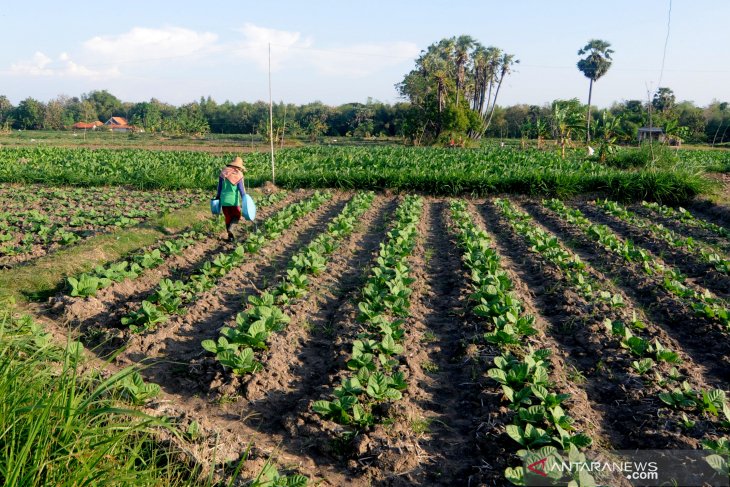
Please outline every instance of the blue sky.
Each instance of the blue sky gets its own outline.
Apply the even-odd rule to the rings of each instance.
[[[272,45],[273,100],[300,104],[318,100],[331,105],[375,99],[391,103],[400,100],[394,87],[412,67],[420,51],[441,38],[468,34],[486,45],[494,45],[516,55],[520,63],[501,89],[499,104],[545,104],[556,98],[587,97],[588,82],[576,68],[577,50],[593,37],[608,40],[615,52],[613,67],[594,86],[593,103],[601,107],[626,99],[643,99],[658,86],[666,35],[669,0],[617,0],[600,2],[571,0],[476,1],[372,0],[365,2],[329,1],[175,1],[73,2],[4,0],[0,10],[0,91],[15,104],[29,96],[45,101],[61,95],[76,96],[93,90],[106,89],[124,101],[137,102],[154,98],[177,105],[209,96],[219,102],[268,100],[268,42]],[[691,100],[704,107],[714,99],[730,101],[730,2],[722,0],[673,0],[670,33],[661,85],[671,87],[679,100]]]

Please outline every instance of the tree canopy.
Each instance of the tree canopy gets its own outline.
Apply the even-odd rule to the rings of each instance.
[[[427,47],[415,61],[415,67],[396,86],[402,96],[410,101],[412,108],[409,118],[408,133],[414,141],[435,141],[443,134],[452,137],[456,135],[480,138],[489,127],[493,118],[500,89],[505,78],[511,73],[513,65],[519,62],[514,55],[507,53],[496,47],[485,47],[470,36],[463,35],[458,37],[445,38]]]

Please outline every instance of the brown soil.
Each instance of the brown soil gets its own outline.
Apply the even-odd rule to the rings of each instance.
[[[730,276],[717,271],[712,264],[703,262],[700,256],[686,249],[673,246],[661,239],[654,237],[650,230],[638,228],[619,219],[605,213],[591,204],[583,204],[574,205],[583,212],[586,217],[598,224],[606,225],[623,238],[629,239],[655,255],[660,255],[663,261],[678,269],[689,277],[690,282],[710,290],[720,297],[727,299],[730,295]]]
[[[618,449],[649,448],[669,448],[690,449],[698,447],[698,436],[690,435],[656,414],[664,408],[657,396],[658,390],[653,383],[644,381],[631,370],[632,358],[606,331],[602,324],[605,319],[622,319],[627,323],[633,311],[640,311],[627,296],[623,295],[626,306],[618,309],[609,307],[604,303],[590,302],[574,292],[560,270],[530,251],[524,239],[512,231],[508,223],[497,216],[498,210],[489,205],[482,211],[490,227],[498,237],[502,251],[518,266],[519,272],[535,295],[536,304],[551,325],[546,332],[560,344],[559,348],[568,360],[567,370],[572,370],[572,382],[583,382],[588,399],[579,401],[579,411],[589,403],[599,414],[601,435],[608,439],[612,447]],[[592,269],[592,274],[604,285],[603,289],[617,291],[607,279]],[[700,371],[692,369],[693,378],[704,384]]]
[[[214,236],[189,247],[180,255],[167,260],[161,265],[145,272],[135,280],[126,280],[99,291],[95,297],[77,298],[61,295],[51,300],[51,311],[60,314],[61,321],[71,326],[78,327],[86,336],[95,336],[96,344],[113,339],[106,345],[113,347],[120,345],[119,339],[123,336],[119,331],[107,330],[110,326],[119,324],[120,318],[133,309],[139,308],[139,303],[150,295],[161,280],[167,278],[178,279],[194,273],[202,264],[220,252],[233,249],[234,245]],[[305,198],[310,192],[296,191],[274,205],[261,208],[260,215],[263,220],[283,207],[297,200]],[[252,227],[248,224],[247,231]]]
[[[672,338],[679,344],[679,350],[683,350],[696,364],[701,364],[706,382],[716,387],[724,387],[730,379],[730,347],[727,343],[727,336],[719,324],[713,323],[696,316],[689,306],[664,290],[655,278],[646,275],[638,265],[628,263],[619,256],[607,252],[578,229],[568,224],[548,210],[537,204],[526,204],[525,208],[549,230],[555,234],[586,262],[612,279],[616,280],[622,292],[636,302],[638,307],[645,310],[647,315]]]

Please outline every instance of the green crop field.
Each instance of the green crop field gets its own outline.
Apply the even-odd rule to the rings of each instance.
[[[566,450],[576,460],[592,449],[714,451],[706,466],[708,485],[726,480],[730,438],[730,208],[723,204],[717,174],[729,165],[725,152],[657,149],[657,160],[634,163],[641,151],[626,148],[603,163],[582,153],[509,147],[455,148],[310,146],[276,152],[276,185],[272,185],[269,154],[245,153],[247,186],[258,205],[257,221],[240,224],[233,242],[224,240],[222,222],[207,211],[221,169],[237,152],[21,147],[0,147],[0,395],[0,483],[7,485],[97,485],[164,485],[527,485],[531,480],[527,465]],[[562,479],[572,485],[623,485],[624,479],[573,473]]]

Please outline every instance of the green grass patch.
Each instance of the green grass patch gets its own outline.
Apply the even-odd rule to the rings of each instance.
[[[196,470],[177,460],[179,452],[161,448],[155,438],[156,431],[163,430],[177,434],[173,427],[163,420],[145,415],[120,401],[119,387],[132,372],[127,369],[104,380],[101,376],[81,374],[82,349],[77,343],[71,343],[63,350],[52,343],[50,336],[28,318],[15,319],[4,306],[0,310],[0,410],[0,485],[28,486],[67,485],[102,485],[167,486],[206,485],[198,477]]]
[[[116,230],[110,233],[97,235],[75,245],[46,255],[35,260],[28,264],[0,271],[0,299],[12,298],[18,302],[45,300],[59,290],[66,277],[89,271],[98,265],[117,260],[135,250],[152,245],[169,235],[204,223],[209,217],[209,211],[201,205],[195,205],[190,207],[154,217],[135,227]]]

